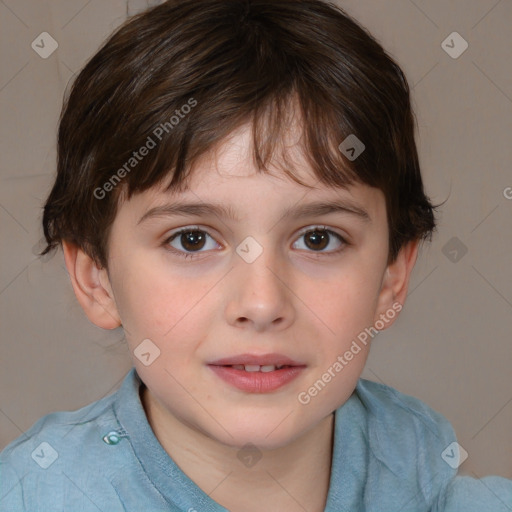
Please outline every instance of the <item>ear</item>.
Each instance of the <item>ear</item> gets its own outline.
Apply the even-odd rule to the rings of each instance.
[[[395,313],[400,311],[406,299],[410,277],[417,258],[419,241],[415,240],[408,243],[402,247],[394,262],[387,266],[382,282],[377,305],[374,321],[381,320],[380,324],[385,324],[384,329],[390,326],[398,315]],[[389,316],[384,322],[381,316],[388,310],[393,310],[393,317]]]
[[[91,322],[104,329],[114,329],[122,325],[118,312],[109,278],[106,269],[98,267],[91,257],[73,243],[66,241],[62,241],[65,262],[76,297]]]

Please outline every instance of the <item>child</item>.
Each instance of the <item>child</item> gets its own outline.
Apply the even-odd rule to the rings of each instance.
[[[475,478],[456,476],[460,450],[448,421],[421,402],[380,384],[360,379],[373,333],[391,326],[402,308],[420,242],[429,238],[435,227],[434,207],[424,193],[416,149],[408,85],[399,67],[370,35],[335,6],[316,0],[171,0],[125,22],[87,64],[74,83],[60,120],[57,179],[44,208],[45,254],[61,244],[74,291],[89,320],[103,329],[123,327],[134,365],[117,392],[77,411],[48,414],[3,450],[0,459],[0,511],[232,511],[333,511],[512,511],[512,481],[498,477]]]

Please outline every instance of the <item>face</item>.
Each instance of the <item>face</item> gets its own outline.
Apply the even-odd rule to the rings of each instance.
[[[161,188],[138,194],[121,204],[111,231],[108,268],[110,284],[136,369],[164,416],[226,445],[241,447],[249,442],[266,449],[281,447],[313,428],[349,398],[364,367],[370,345],[358,342],[356,350],[353,342],[383,314],[382,297],[388,250],[388,231],[384,196],[379,190],[362,185],[337,190],[320,184],[304,162],[293,169],[311,188],[303,187],[279,172],[258,174],[249,157],[250,132],[244,127],[221,147],[215,158],[205,159],[195,168],[188,190],[178,194],[165,193]],[[213,211],[190,207],[179,211],[175,206],[194,203],[215,204],[228,212]],[[311,205],[322,202],[342,205],[345,209],[314,209]],[[287,363],[291,368],[273,369],[272,365]]]

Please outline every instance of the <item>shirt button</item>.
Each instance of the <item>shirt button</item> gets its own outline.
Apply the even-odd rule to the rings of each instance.
[[[116,431],[111,431],[103,437],[103,441],[107,444],[111,445],[115,445],[119,443],[121,439],[121,438],[120,434]]]

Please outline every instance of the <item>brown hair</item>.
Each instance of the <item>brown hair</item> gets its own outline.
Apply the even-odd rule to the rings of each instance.
[[[47,246],[41,254],[46,254],[65,239],[75,243],[106,268],[109,231],[116,214],[119,199],[160,184],[172,175],[168,190],[184,190],[193,163],[241,125],[252,120],[255,164],[262,171],[274,153],[274,148],[288,122],[287,109],[296,105],[303,121],[304,154],[321,184],[343,187],[358,182],[381,189],[386,197],[390,247],[388,262],[394,261],[400,248],[409,241],[430,238],[435,226],[434,209],[423,189],[414,135],[415,119],[411,106],[409,86],[399,66],[368,32],[336,6],[319,0],[170,0],[128,20],[114,32],[78,75],[62,110],[58,135],[58,166],[56,180],[44,207],[43,224]],[[353,133],[366,147],[355,160],[347,159],[337,146]],[[304,184],[287,169],[283,169],[294,181]]]

